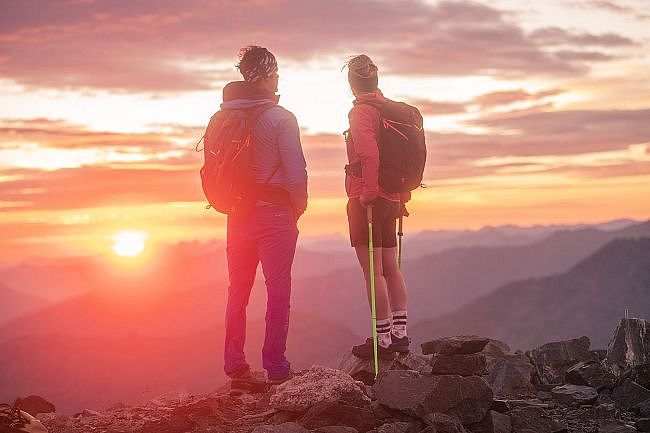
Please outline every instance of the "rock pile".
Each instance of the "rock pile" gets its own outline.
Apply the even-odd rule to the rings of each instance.
[[[296,375],[293,379],[262,394],[230,397],[225,389],[206,395],[175,394],[162,396],[144,405],[130,406],[120,404],[103,411],[85,410],[72,416],[51,412],[53,406],[34,397],[25,400],[24,407],[33,411],[40,422],[52,433],[104,432],[109,433],[179,433],[183,432],[286,433],[598,433],[650,432],[650,345],[647,322],[640,319],[622,319],[607,350],[591,350],[588,337],[548,343],[526,353],[514,352],[504,343],[480,336],[458,336],[442,338],[423,343],[422,354],[402,354],[393,361],[381,361],[379,374],[376,381],[372,361],[356,359],[350,352],[344,356],[338,369],[315,366]]]

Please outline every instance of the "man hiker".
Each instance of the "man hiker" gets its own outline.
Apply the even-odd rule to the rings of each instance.
[[[228,83],[224,88],[221,110],[241,110],[251,112],[263,106],[269,107],[258,113],[252,126],[249,167],[254,184],[254,198],[249,212],[228,214],[227,227],[227,255],[229,278],[228,298],[226,310],[224,364],[225,373],[231,378],[231,392],[264,391],[267,384],[280,384],[291,377],[290,364],[285,355],[290,310],[291,272],[298,234],[297,221],[307,208],[307,181],[306,164],[302,149],[297,121],[293,114],[277,104],[278,68],[274,55],[264,47],[248,46],[240,50],[238,68],[245,80]],[[267,290],[266,330],[262,353],[263,367],[267,372],[268,382],[253,375],[245,358],[244,347],[246,332],[246,309],[258,266],[261,261]]]
[[[372,303],[371,278],[374,278],[376,318],[377,356],[382,359],[393,359],[395,352],[409,352],[409,339],[407,335],[407,290],[402,273],[398,265],[397,254],[396,221],[405,211],[403,204],[410,199],[410,192],[387,192],[379,183],[380,159],[379,145],[381,116],[380,107],[388,101],[378,87],[378,68],[367,55],[358,55],[347,62],[349,84],[355,99],[349,114],[349,129],[346,134],[347,160],[345,185],[348,197],[347,212],[351,245],[354,247],[366,281],[369,302]],[[374,357],[373,338],[368,338],[364,343],[353,347],[352,353],[359,358],[369,359]],[[368,212],[371,206],[374,276],[370,272]]]

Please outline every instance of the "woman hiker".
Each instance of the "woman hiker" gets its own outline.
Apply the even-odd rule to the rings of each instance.
[[[378,87],[378,68],[367,55],[358,55],[347,62],[349,84],[355,99],[349,114],[349,132],[346,139],[348,161],[345,184],[348,197],[347,212],[351,244],[354,248],[365,278],[369,302],[371,302],[370,279],[369,235],[367,213],[367,208],[372,206],[372,238],[374,246],[374,282],[376,310],[376,329],[378,344],[378,357],[382,359],[393,359],[395,352],[409,352],[409,339],[407,335],[407,291],[404,279],[398,265],[397,252],[396,221],[403,209],[402,204],[410,199],[410,193],[388,193],[378,183],[379,163],[378,135],[380,124],[380,114],[377,106],[387,100]],[[368,338],[364,343],[353,347],[352,353],[359,358],[369,359],[374,357],[373,338]]]

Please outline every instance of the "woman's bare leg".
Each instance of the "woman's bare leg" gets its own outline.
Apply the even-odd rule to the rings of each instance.
[[[403,311],[407,310],[407,292],[405,282],[401,271],[398,266],[397,259],[397,250],[396,246],[391,248],[382,248],[382,265],[383,275],[386,282],[391,311]]]
[[[386,280],[383,274],[383,248],[374,248],[374,258],[375,296],[376,311],[377,315],[377,320],[391,319],[391,311]],[[357,246],[355,249],[360,266],[361,265],[366,283],[367,294],[369,305],[371,301],[370,288],[370,277],[369,264],[370,262],[368,246]]]

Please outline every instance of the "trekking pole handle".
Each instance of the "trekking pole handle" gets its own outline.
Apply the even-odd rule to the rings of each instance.
[[[368,204],[367,208],[367,221],[369,224],[372,223],[373,210],[372,212],[373,205],[372,204]]]

